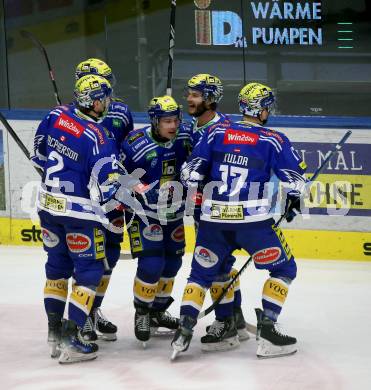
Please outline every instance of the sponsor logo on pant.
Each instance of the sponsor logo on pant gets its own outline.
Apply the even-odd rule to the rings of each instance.
[[[72,253],[81,253],[87,251],[91,246],[91,239],[86,235],[79,233],[69,233],[66,235],[66,239],[67,245],[69,249]]]

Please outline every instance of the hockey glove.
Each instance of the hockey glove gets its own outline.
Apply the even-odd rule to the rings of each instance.
[[[286,198],[286,202],[285,209],[286,220],[288,223],[292,222],[296,215],[301,212],[300,205],[300,201],[301,197],[296,194],[292,194],[288,193]]]

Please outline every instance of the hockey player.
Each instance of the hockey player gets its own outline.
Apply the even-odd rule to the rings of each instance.
[[[296,276],[296,262],[280,230],[273,225],[273,220],[269,212],[270,206],[266,188],[273,170],[280,180],[288,184],[290,188],[286,210],[290,213],[295,209],[300,211],[300,195],[305,186],[306,180],[304,174],[305,164],[297,154],[284,134],[261,127],[266,122],[275,99],[271,89],[261,84],[251,83],[244,87],[239,96],[240,108],[243,112],[245,122],[216,125],[203,138],[193,152],[190,161],[181,173],[182,182],[191,187],[200,180],[206,180],[201,218],[190,276],[184,292],[180,315],[180,326],[175,335],[172,344],[174,349],[173,358],[178,352],[186,351],[192,338],[193,330],[207,290],[223,265],[224,257],[235,248],[242,247],[252,255],[256,268],[268,270],[270,275],[264,285],[262,301],[263,311],[258,310],[258,357],[270,357],[286,355],[296,352],[296,339],[280,333],[276,328],[276,322],[286,298],[291,282]],[[228,331],[228,322],[220,330],[220,335]]]
[[[109,269],[106,270],[98,287],[92,310],[88,318],[83,331],[84,339],[92,341],[97,340],[97,331],[104,341],[116,341],[117,326],[105,318],[100,309],[103,300],[109,284],[112,272],[120,256],[121,244],[124,235],[107,230],[106,233],[106,253]],[[101,120],[101,125],[113,134],[115,143],[118,151],[122,142],[133,128],[133,121],[131,112],[128,106],[119,98],[111,98],[107,113]],[[76,80],[88,74],[95,74],[106,78],[113,86],[116,81],[111,69],[106,63],[99,59],[95,58],[90,58],[78,64],[75,71],[75,76]],[[124,217],[122,212],[118,210],[111,212],[111,218],[117,226],[123,226]]]
[[[76,83],[74,92],[76,105],[60,106],[53,109],[41,122],[35,135],[33,163],[45,171],[38,197],[38,210],[43,238],[44,248],[48,256],[45,268],[47,278],[44,290],[44,303],[49,325],[48,341],[51,347],[51,356],[56,358],[62,332],[62,343],[59,363],[68,363],[94,359],[97,355],[98,346],[83,339],[82,330],[93,305],[97,289],[103,275],[106,261],[105,244],[106,238],[102,223],[108,223],[99,204],[108,200],[115,189],[113,179],[118,175],[115,167],[116,151],[106,131],[98,122],[104,115],[109,105],[112,91],[110,83],[104,78],[96,75],[83,76]],[[69,297],[68,312],[69,320],[62,323],[68,292],[68,279],[74,275],[75,281]]]
[[[187,84],[186,93],[186,98],[188,106],[188,113],[193,116],[192,127],[192,144],[193,149],[201,139],[204,133],[209,131],[210,127],[218,123],[225,123],[230,120],[227,116],[217,111],[218,105],[223,96],[223,87],[219,78],[210,74],[198,74],[190,78]],[[207,351],[232,349],[239,345],[239,341],[243,341],[249,339],[249,335],[246,329],[245,321],[241,307],[241,293],[238,279],[232,292],[215,308],[216,319],[212,325],[207,327],[207,335],[201,338],[202,349]],[[226,267],[218,277],[210,289],[212,299],[215,301],[222,292],[224,287],[235,274],[237,271],[231,267],[235,261],[234,255],[229,254],[225,263]],[[223,325],[224,319],[231,316],[230,310],[233,310],[235,324],[225,337],[227,341],[223,338],[219,338],[219,329]],[[199,223],[202,197],[202,188],[194,195],[195,205],[193,212],[196,231]]]
[[[189,130],[181,123],[181,109],[171,96],[160,96],[152,99],[149,105],[148,114],[151,122],[151,126],[133,131],[124,142],[122,148],[125,166],[129,173],[136,168],[143,168],[145,173],[142,179],[142,189],[145,194],[144,211],[148,220],[148,225],[144,222],[138,212],[134,215],[127,211],[125,213],[130,241],[132,256],[138,258],[138,265],[134,283],[135,331],[136,338],[144,343],[150,339],[151,328],[166,328],[174,333],[178,326],[178,319],[169,315],[166,310],[174,300],[171,296],[175,277],[181,265],[185,244],[183,219],[184,207],[175,206],[172,208],[168,205],[178,198],[178,203],[182,204],[183,185],[175,182],[177,174],[189,154],[190,142]],[[152,188],[148,190],[150,184]]]
[[[123,102],[123,100],[117,97],[112,97],[106,114],[102,120],[101,124],[113,133],[118,151],[120,148],[121,144],[128,134],[134,128],[132,115],[129,106]],[[111,69],[108,64],[101,60],[96,58],[90,58],[78,64],[75,71],[75,79],[77,80],[82,77],[89,74],[95,74],[103,77],[107,79],[113,87],[116,83],[116,79]]]

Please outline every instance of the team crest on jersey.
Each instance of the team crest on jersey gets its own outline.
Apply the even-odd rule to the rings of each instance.
[[[129,137],[127,142],[128,142],[129,145],[133,144],[135,141],[142,137],[144,137],[144,132],[139,132]]]
[[[84,126],[83,126],[72,118],[68,116],[63,113],[62,112],[53,126],[72,135],[78,138],[81,136],[84,130]]]
[[[252,146],[256,145],[257,141],[258,141],[259,137],[258,135],[253,133],[231,129],[227,129],[224,134],[224,137],[223,144],[241,144],[252,145]]]
[[[81,253],[87,251],[91,246],[91,238],[86,235],[79,233],[68,233],[66,236],[66,240],[68,248],[69,248],[70,252],[75,253]]]
[[[279,259],[281,255],[281,249],[278,247],[271,247],[259,251],[254,253],[252,257],[254,262],[261,265],[265,265],[273,263]]]
[[[148,226],[143,230],[143,235],[147,240],[152,241],[162,241],[163,239],[163,232],[161,226],[157,224],[152,224]]]
[[[57,246],[58,245],[60,241],[57,235],[54,233],[48,230],[49,229],[42,228],[42,239],[45,246],[49,248],[53,248]]]
[[[197,246],[195,249],[194,257],[197,262],[203,267],[206,268],[210,268],[214,266],[218,261],[218,257],[215,253],[208,249],[202,246]]]
[[[178,242],[183,242],[185,239],[185,234],[184,227],[182,224],[180,227],[179,225],[176,229],[175,228],[171,234],[171,238],[173,239],[173,241],[180,243]]]

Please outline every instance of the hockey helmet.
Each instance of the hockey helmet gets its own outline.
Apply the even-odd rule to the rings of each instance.
[[[239,109],[242,114],[251,116],[258,117],[263,110],[263,109],[267,109],[269,113],[273,108],[275,101],[275,97],[271,88],[262,84],[258,83],[249,83],[242,88],[238,96]]]
[[[173,116],[177,116],[180,121],[182,119],[182,115],[181,108],[171,96],[165,95],[161,96],[152,98],[149,104],[148,109],[148,113],[151,123],[155,129],[157,129],[160,118],[165,117]]]
[[[82,77],[76,81],[74,92],[74,96],[79,106],[87,108],[91,108],[95,100],[103,101],[112,94],[112,89],[110,84],[108,80],[103,77],[96,75],[91,74]]]
[[[93,74],[101,76],[105,78],[110,82],[111,86],[114,86],[115,82],[115,78],[110,67],[103,61],[99,59],[95,58],[90,58],[78,64],[75,71],[75,79],[77,80],[84,76],[89,74]]]
[[[203,100],[212,103],[219,103],[223,96],[223,86],[220,79],[214,75],[208,74],[197,74],[190,79],[187,84],[188,89],[196,90],[202,93]]]

